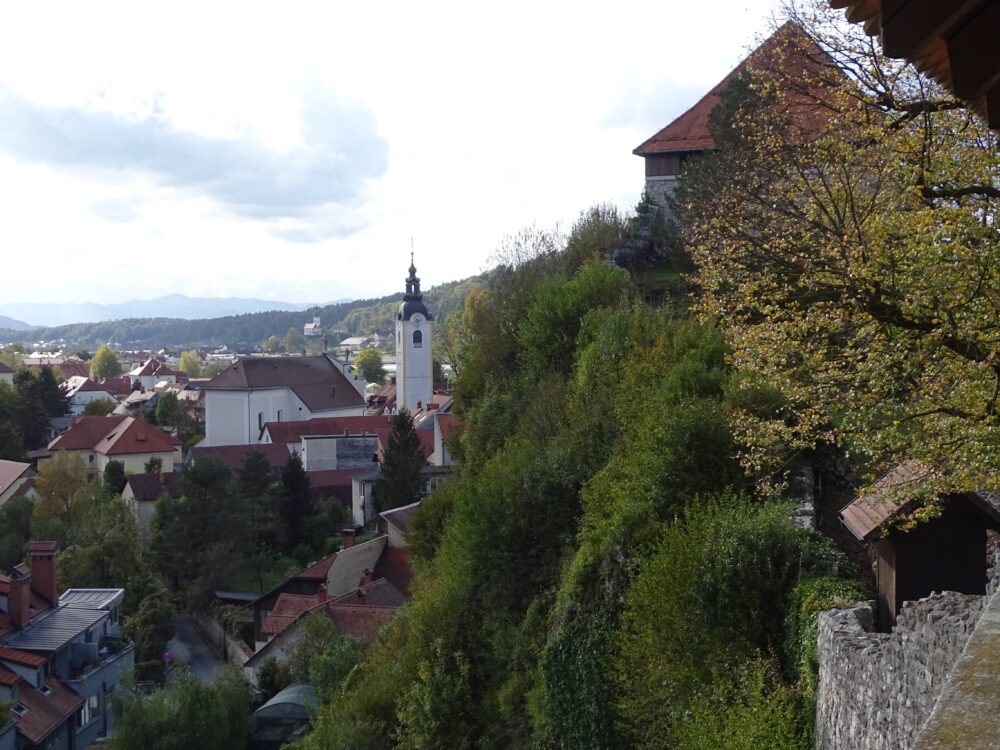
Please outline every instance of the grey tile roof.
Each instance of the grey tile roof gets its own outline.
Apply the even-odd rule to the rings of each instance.
[[[108,611],[66,606],[62,606],[45,615],[36,618],[25,628],[7,638],[5,645],[12,648],[34,651],[54,652],[59,650],[83,632],[108,616]]]
[[[116,588],[112,589],[67,589],[59,598],[59,605],[97,610],[105,610],[122,603],[124,596],[124,589]]]

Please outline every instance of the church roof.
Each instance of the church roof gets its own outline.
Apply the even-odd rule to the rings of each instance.
[[[403,320],[409,320],[418,313],[422,315],[428,320],[432,320],[432,317],[425,306],[420,288],[420,280],[416,275],[416,269],[411,252],[411,264],[409,268],[409,276],[406,280],[406,291],[404,295],[404,299],[400,306],[399,310],[398,319]]]

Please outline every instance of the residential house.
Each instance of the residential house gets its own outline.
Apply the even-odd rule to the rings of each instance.
[[[922,505],[916,487],[933,476],[931,472],[917,461],[906,461],[897,466],[875,484],[873,492],[858,497],[840,511],[841,521],[856,539],[874,547],[877,588],[876,621],[880,632],[889,632],[893,627],[904,602],[924,598],[933,592],[948,591],[981,595],[986,592],[988,532],[1000,531],[1000,496],[985,492],[953,493],[940,498],[941,512],[932,518],[909,524],[905,523],[910,513]]]
[[[301,421],[319,417],[362,415],[365,406],[364,381],[350,373],[346,365],[330,355],[314,356],[260,357],[241,358],[204,384],[206,436],[200,445],[208,446],[262,443],[264,427],[268,422]]]
[[[13,384],[14,374],[14,370],[2,362],[0,362],[0,383],[4,383]]]
[[[76,357],[69,357],[59,364],[58,368],[64,378],[68,379],[72,377],[77,376],[88,378],[92,376],[90,365]]]
[[[138,384],[144,389],[152,389],[158,382],[186,383],[188,379],[186,374],[172,369],[155,357],[151,357],[127,373],[134,385]]]
[[[123,500],[135,513],[141,529],[145,532],[148,530],[155,512],[155,506],[160,497],[165,495],[175,498],[181,497],[181,477],[180,472],[169,471],[151,473],[131,474],[126,476],[126,483],[121,494]]]
[[[85,748],[113,731],[114,719],[110,698],[118,684],[134,671],[134,646],[121,635],[119,611],[124,597],[124,589],[71,589],[58,596],[55,542],[31,542],[28,547],[31,566],[19,566],[9,575],[0,576],[0,700],[10,703],[10,716],[16,735],[16,747],[61,750]],[[0,726],[0,744],[8,731]]]
[[[435,413],[433,414],[434,444],[434,449],[429,459],[430,463],[435,466],[451,466],[454,461],[449,447],[452,443],[461,425],[456,416],[450,413]]]
[[[17,495],[25,483],[29,481],[35,474],[31,464],[4,460],[0,460],[0,508],[13,497]]]
[[[70,377],[60,386],[67,398],[71,414],[77,417],[83,414],[87,405],[95,401],[105,400],[117,405],[118,399],[102,385],[95,382],[88,377],[76,375]]]
[[[82,456],[86,465],[95,472],[103,472],[109,462],[115,460],[123,463],[127,472],[142,473],[151,458],[161,459],[163,471],[173,471],[175,464],[182,463],[181,444],[177,439],[160,429],[132,417],[114,415],[102,417],[83,417],[65,432],[50,443],[48,449],[53,453],[63,451],[74,453]]]
[[[329,617],[339,631],[369,643],[375,639],[379,630],[410,597],[409,589],[412,578],[406,547],[392,547],[386,534],[366,542],[354,544],[351,530],[345,530],[344,548],[307,568],[249,606],[254,613],[256,651],[243,668],[249,678],[255,685],[257,669],[268,659],[283,660],[302,636],[297,626],[304,616],[317,615]]]

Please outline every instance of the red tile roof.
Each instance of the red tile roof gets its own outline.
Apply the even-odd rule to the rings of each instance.
[[[273,609],[268,615],[261,627],[261,634],[275,636],[281,633],[297,620],[306,612],[321,604],[319,596],[308,596],[293,594],[281,593]]]
[[[17,674],[1,666],[0,667],[0,685],[11,686],[16,685],[21,679]]]
[[[419,502],[380,513],[379,515],[405,535],[413,518],[419,509],[420,504]]]
[[[440,428],[442,433],[442,438],[445,442],[449,442],[454,433],[460,429],[462,425],[461,421],[452,413],[443,413],[436,416]]]
[[[106,378],[100,382],[101,388],[111,394],[117,396],[126,396],[132,392],[133,388],[131,379],[127,376],[122,376],[117,378]]]
[[[766,40],[689,109],[633,150],[634,154],[641,156],[671,153],[698,152],[713,148],[715,144],[709,128],[709,115],[721,101],[721,97],[732,82],[747,66],[773,54],[776,49],[801,41],[805,35],[802,29],[792,21],[788,21]],[[782,58],[782,65],[792,65],[788,61]]]
[[[13,373],[14,370],[2,362],[0,362],[0,373],[6,374]]]
[[[51,733],[74,715],[84,702],[82,698],[55,678],[49,678],[45,682],[52,692],[47,695],[36,689],[25,681],[21,683],[19,690],[19,702],[29,710],[22,718],[11,713],[11,719],[16,725],[17,732],[26,738],[31,744],[39,744]]]
[[[46,657],[16,649],[0,646],[0,661],[6,661],[33,668],[37,668],[45,665],[47,661]]]
[[[67,379],[74,376],[80,376],[88,378],[92,375],[90,367],[87,363],[77,360],[66,360],[57,366],[60,371]]]
[[[373,643],[380,629],[397,611],[397,607],[387,607],[364,605],[351,605],[336,603],[329,603],[327,607],[329,615],[341,633],[352,636],[366,643]]]
[[[144,453],[173,452],[180,443],[177,439],[163,431],[141,420],[125,416],[108,416],[100,417],[92,416],[82,418],[49,444],[50,450],[91,450],[104,455],[120,455]]]

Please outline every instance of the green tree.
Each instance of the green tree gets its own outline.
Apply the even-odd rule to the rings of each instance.
[[[151,456],[144,464],[144,473],[151,474],[159,474],[162,470],[163,461],[161,456]]]
[[[385,382],[386,374],[383,365],[382,357],[378,350],[373,348],[367,348],[358,353],[354,361],[354,365],[356,369],[367,382],[372,382],[381,384]]]
[[[134,614],[126,616],[123,623],[124,631],[135,643],[135,666],[138,679],[154,679],[162,675],[164,664],[163,656],[167,650],[170,639],[174,636],[177,613],[166,586],[157,576],[148,575],[144,580],[133,579],[126,593],[126,597],[132,597],[138,600]]]
[[[285,335],[282,340],[282,345],[285,351],[292,354],[300,352],[305,348],[305,341],[301,329],[294,327],[289,327]]]
[[[150,695],[134,690],[117,692],[114,699],[116,724],[110,746],[123,750],[142,748],[149,750],[187,750],[191,748],[215,748],[219,750],[244,750],[248,737],[252,691],[237,669],[231,665],[222,669],[210,683],[206,684],[188,670],[181,670],[170,676],[165,686]]]
[[[687,170],[677,196],[682,237],[698,268],[695,278],[703,314],[723,322],[735,365],[782,391],[789,407],[765,419],[743,411],[737,417],[746,463],[766,477],[818,441],[841,442],[872,469],[903,456],[922,459],[957,489],[1000,481],[994,437],[1000,418],[1000,314],[992,301],[1000,294],[1000,192],[995,179],[1000,162],[997,138],[977,116],[907,64],[881,56],[859,26],[846,24],[824,3],[814,3],[796,17],[810,35],[792,35],[783,54],[818,59],[815,38],[831,53],[825,64],[772,65],[768,59],[751,66],[725,98],[716,118],[716,151]]]
[[[62,417],[68,414],[70,410],[67,398],[57,381],[52,367],[46,365],[41,367],[37,376],[39,397],[44,414],[48,417]]]
[[[88,402],[84,407],[82,416],[107,416],[113,413],[118,404],[109,399],[98,399]]]
[[[271,552],[279,547],[279,533],[277,517],[276,499],[274,489],[275,480],[268,460],[260,450],[252,450],[247,452],[236,474],[237,493],[249,527],[250,541],[250,553],[245,556],[248,564],[256,576],[258,588],[262,590],[264,585],[263,576],[266,570],[271,567]]]
[[[156,407],[156,424],[163,426],[176,426],[179,416],[179,406],[176,394],[169,391],[160,394]]]
[[[318,702],[322,703],[333,700],[347,677],[361,661],[365,651],[365,643],[347,635],[336,635],[308,663],[308,681],[316,688]]]
[[[124,462],[113,460],[106,464],[103,474],[104,484],[107,491],[112,494],[116,495],[120,495],[124,488],[127,480]]]
[[[302,542],[306,518],[311,515],[314,509],[310,489],[310,481],[297,451],[291,456],[282,469],[281,482],[282,487],[279,510],[282,526],[282,535],[283,551],[289,552]]]
[[[12,498],[0,507],[0,569],[8,570],[24,559],[26,546],[32,537],[32,525],[33,503],[31,499],[22,496]]]
[[[41,393],[39,380],[28,370],[20,370],[15,373],[13,385],[17,394],[16,411],[16,418],[25,447],[30,450],[45,446],[48,427],[48,421]]]
[[[472,723],[469,713],[474,704],[470,682],[470,664],[461,652],[447,654],[443,641],[436,641],[429,658],[420,664],[417,679],[399,699],[399,727],[396,735],[397,747],[405,750],[446,750],[475,747],[470,741]]]
[[[281,351],[282,344],[280,339],[275,335],[270,335],[263,344],[264,351],[268,353],[277,353]]]
[[[422,445],[414,427],[413,419],[405,408],[393,417],[391,429],[380,467],[380,475],[374,484],[373,491],[376,507],[380,512],[418,501],[422,493],[424,483],[421,476],[421,470],[426,462]]]
[[[179,360],[179,369],[187,374],[190,378],[199,378],[202,374],[202,367],[201,356],[197,350],[189,350],[181,353]]]
[[[35,481],[37,496],[34,505],[34,524],[38,526],[50,520],[56,520],[68,526],[72,526],[81,522],[93,508],[97,494],[100,490],[100,483],[91,477],[81,455],[60,451],[51,458],[41,463]]]
[[[121,375],[122,369],[115,352],[107,345],[103,345],[99,347],[90,363],[93,376],[101,380],[108,378],[117,377]]]

